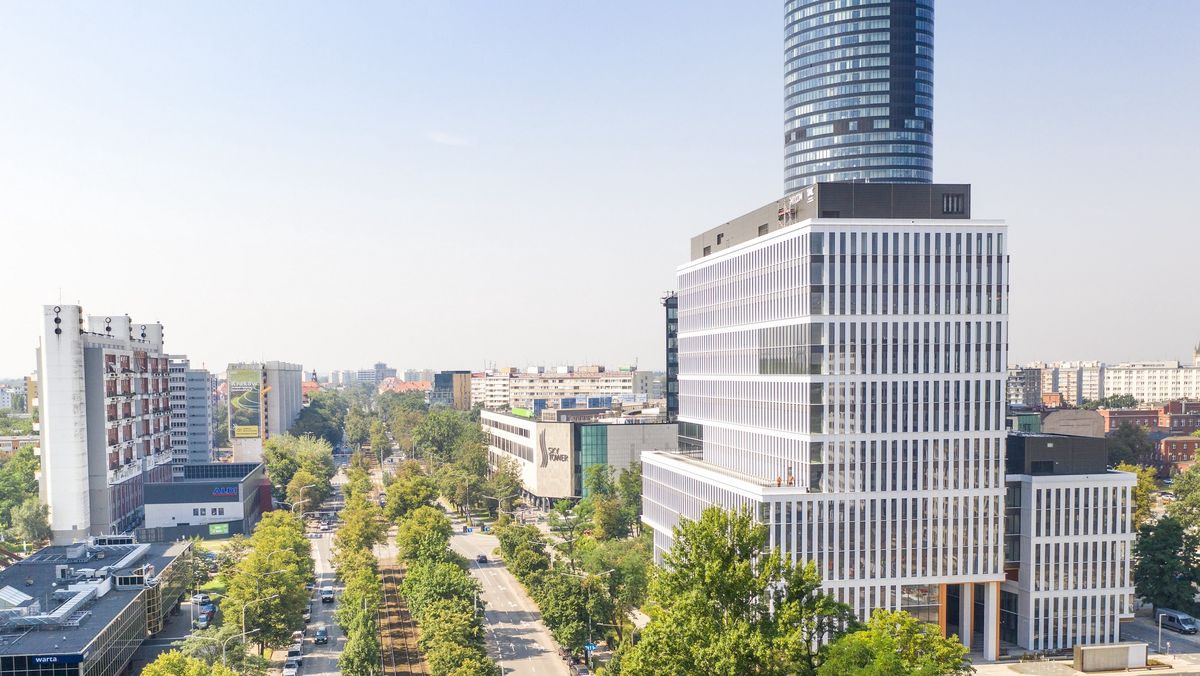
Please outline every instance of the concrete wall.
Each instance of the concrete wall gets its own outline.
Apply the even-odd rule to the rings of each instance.
[[[87,421],[84,382],[84,357],[80,330],[82,326],[82,308],[73,305],[43,306],[43,329],[39,354],[39,383],[41,463],[41,487],[43,498],[50,506],[50,521],[54,543],[69,543],[76,539],[85,539],[91,519],[90,502],[85,498],[88,492]]]

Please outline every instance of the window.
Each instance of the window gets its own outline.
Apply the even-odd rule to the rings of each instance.
[[[703,256],[707,256],[711,254],[711,246],[705,246],[703,249],[702,254]]]
[[[718,233],[716,237],[716,244],[718,245],[722,244],[724,236],[724,234],[722,233]]]
[[[193,516],[199,516],[200,514],[200,509],[198,508],[193,508]]]
[[[965,194],[961,193],[947,193],[943,195],[943,214],[961,214],[965,213]]]
[[[763,224],[758,227],[758,236],[762,236],[768,234],[769,228],[768,224]]]

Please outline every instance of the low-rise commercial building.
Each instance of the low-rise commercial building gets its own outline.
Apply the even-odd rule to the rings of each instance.
[[[583,481],[589,467],[602,464],[619,471],[639,461],[644,451],[675,452],[678,448],[678,429],[675,423],[661,422],[661,418],[623,418],[604,411],[590,411],[583,421],[577,418],[578,411],[554,412],[552,419],[538,419],[515,414],[484,410],[481,414],[481,424],[488,447],[488,463],[494,471],[504,463],[515,463],[519,470],[526,498],[538,505],[549,506],[556,500],[586,497]]]
[[[203,537],[250,534],[264,512],[271,508],[271,487],[261,463],[209,463],[183,465],[183,474],[169,483],[148,483],[145,487],[146,519],[145,528],[138,531],[140,540],[157,542],[197,536]]]
[[[47,547],[0,572],[0,675],[48,674],[80,676],[111,676],[127,673],[134,654],[146,638],[161,631],[167,616],[191,588],[190,568],[191,544],[187,541],[153,544],[139,543],[127,536],[94,537],[83,543]]]
[[[1135,531],[1132,516],[1133,492],[1137,480],[1134,474],[1107,470],[1107,445],[1103,439],[1041,434],[1010,434],[1007,441],[1004,546],[1006,577],[1000,592],[1000,639],[1028,650],[1059,650],[1082,644],[1110,643],[1120,641],[1120,621],[1133,617],[1133,595],[1131,552]],[[964,603],[961,612],[969,619],[974,609]]]

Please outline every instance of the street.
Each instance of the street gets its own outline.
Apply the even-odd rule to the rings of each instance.
[[[451,538],[451,549],[470,560],[472,575],[481,582],[481,599],[485,605],[485,620],[486,642],[489,653],[501,667],[505,674],[542,676],[568,674],[567,665],[557,654],[557,646],[543,622],[537,607],[515,578],[493,552],[499,547],[496,536],[479,532],[461,534],[462,522],[453,518],[455,531]],[[486,554],[490,561],[486,564],[475,563],[478,554]]]
[[[1175,657],[1175,663],[1200,665],[1200,634],[1184,635],[1163,627],[1162,634],[1162,654],[1169,654]],[[1138,617],[1133,620],[1121,623],[1121,640],[1143,642],[1148,644],[1151,657],[1159,654],[1158,648],[1159,631],[1156,622],[1150,617]]]
[[[314,561],[316,582],[312,600],[312,618],[305,633],[304,650],[304,664],[300,674],[329,675],[339,674],[338,659],[347,638],[333,621],[333,611],[338,603],[321,603],[317,592],[322,586],[329,585],[334,587],[336,596],[340,597],[341,588],[335,577],[331,564],[333,538],[335,531],[310,533]],[[337,493],[321,507],[325,508],[340,508],[340,493],[346,479],[340,468],[331,481]],[[313,635],[320,626],[329,630],[329,642],[323,645],[313,644]]]

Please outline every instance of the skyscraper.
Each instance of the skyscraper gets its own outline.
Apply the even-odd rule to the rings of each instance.
[[[898,183],[928,183],[932,181],[933,35],[933,0],[787,0],[785,7],[785,193],[790,193],[820,181],[851,181]]]

